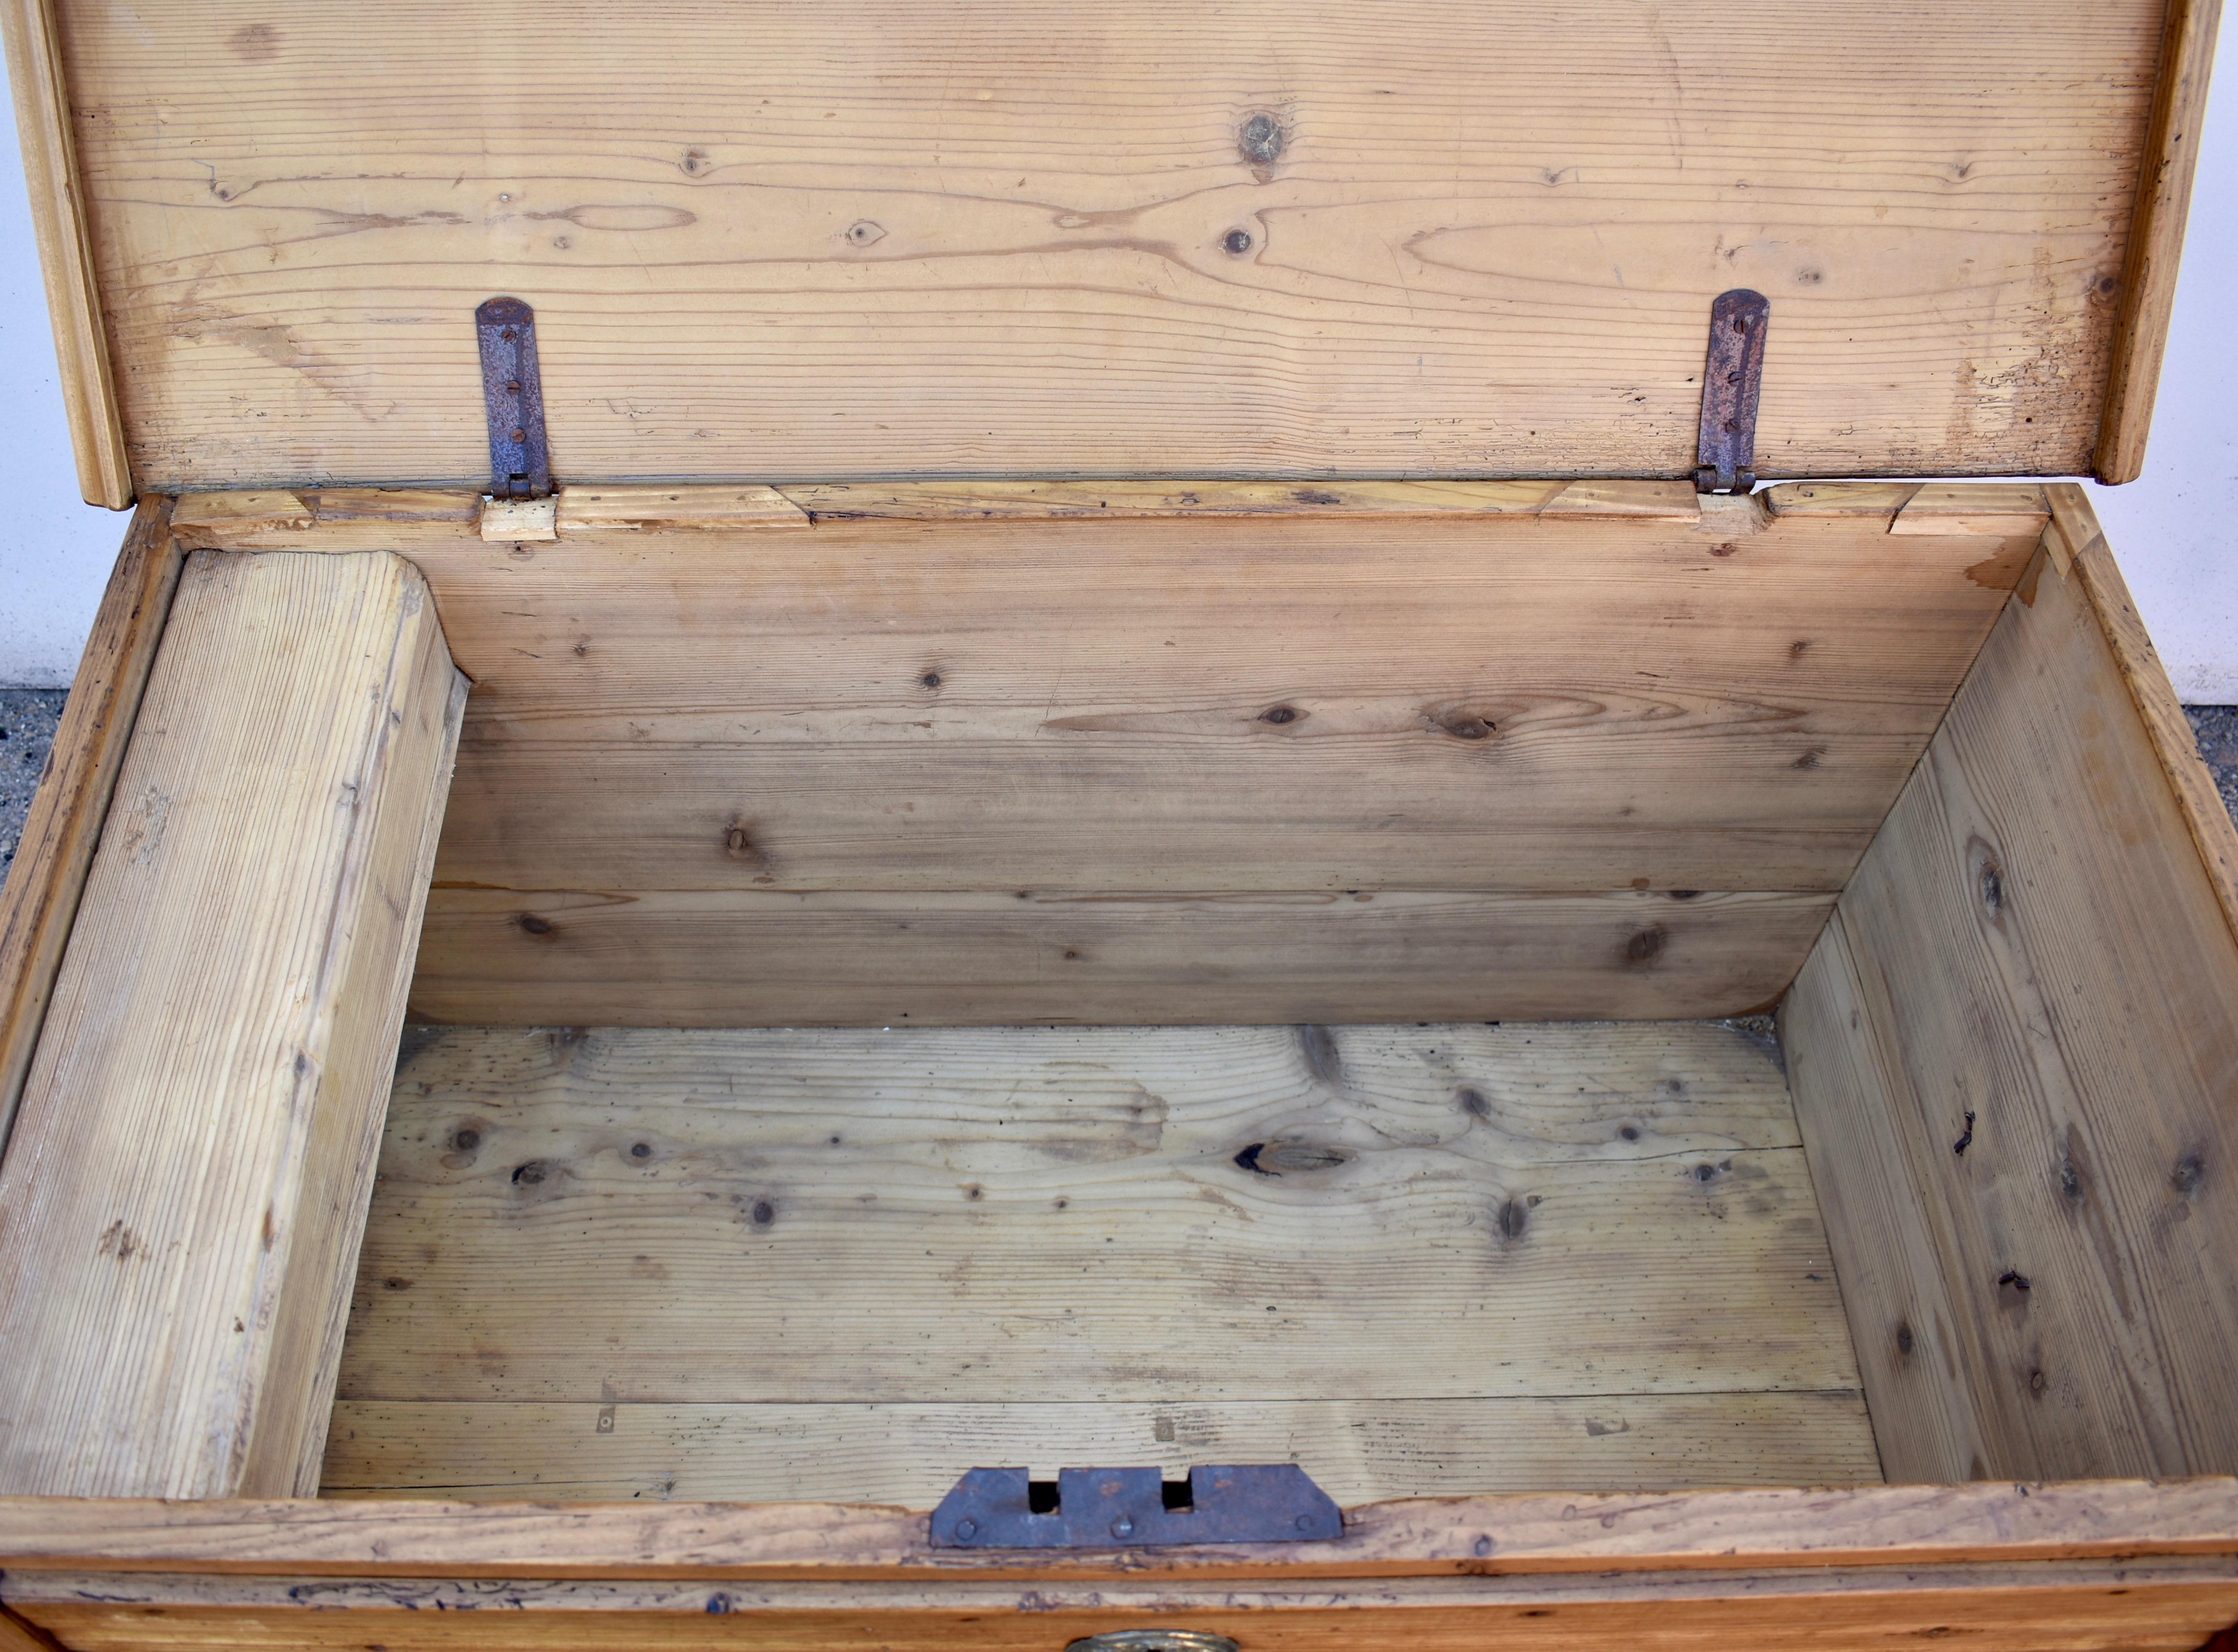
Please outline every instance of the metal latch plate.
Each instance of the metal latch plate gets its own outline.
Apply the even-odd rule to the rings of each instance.
[[[1763,374],[1769,300],[1751,289],[1731,289],[1713,300],[1698,433],[1696,483],[1698,492],[1748,492],[1753,489],[1756,426]]]
[[[552,486],[533,308],[517,297],[500,296],[485,301],[476,310],[477,339],[484,387],[492,470],[491,495],[495,499],[540,499],[552,492]]]
[[[1054,1487],[1032,1482],[1026,1469],[975,1469],[963,1475],[935,1510],[930,1538],[935,1547],[965,1548],[1074,1549],[1331,1540],[1342,1536],[1342,1512],[1297,1464],[1193,1467],[1186,1483],[1166,1483],[1158,1468],[1063,1469]]]

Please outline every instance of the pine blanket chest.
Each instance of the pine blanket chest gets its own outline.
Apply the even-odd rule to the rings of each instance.
[[[7,0],[0,7],[85,494],[135,513],[0,913],[0,1647],[180,1648],[1742,1648],[2191,1649],[2238,1618],[2238,845],[2079,484],[2141,465],[2215,24],[2215,0],[1241,3],[659,0],[632,8],[393,0]]]

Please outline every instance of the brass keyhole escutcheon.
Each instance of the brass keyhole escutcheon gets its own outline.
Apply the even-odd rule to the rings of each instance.
[[[1181,1629],[1137,1629],[1103,1633],[1069,1642],[1064,1652],[1240,1652],[1238,1642],[1229,1637],[1214,1633]]]

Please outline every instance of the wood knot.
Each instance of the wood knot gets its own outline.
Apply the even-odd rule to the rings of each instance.
[[[1651,924],[1641,928],[1630,936],[1625,944],[1624,954],[1626,962],[1635,966],[1646,966],[1656,961],[1665,950],[1667,940],[1667,930],[1661,924]]]
[[[1337,1168],[1351,1160],[1352,1152],[1337,1146],[1303,1141],[1279,1140],[1251,1143],[1233,1157],[1237,1166],[1258,1175],[1275,1177],[1294,1174],[1309,1174]]]
[[[2001,862],[1993,849],[1981,837],[1970,838],[1967,847],[1969,869],[1976,895],[1985,914],[1994,922],[2000,919],[2005,895]]]
[[[260,63],[271,62],[279,55],[280,34],[271,24],[259,22],[244,25],[234,30],[227,38],[228,49],[246,62]]]
[[[1261,712],[1257,720],[1277,726],[1288,725],[1301,721],[1308,715],[1288,704],[1278,704]]]
[[[1238,228],[1228,232],[1222,241],[1222,245],[1228,253],[1234,255],[1241,255],[1249,252],[1253,245],[1253,238],[1248,230]]]
[[[1242,158],[1256,166],[1269,166],[1278,160],[1287,146],[1288,135],[1279,118],[1269,111],[1256,111],[1248,116],[1238,129],[1237,144]]]
[[[516,915],[514,921],[518,928],[529,935],[540,937],[550,936],[555,933],[555,927],[546,919],[534,913],[523,912]]]

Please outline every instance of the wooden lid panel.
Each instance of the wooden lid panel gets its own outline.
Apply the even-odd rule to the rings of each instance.
[[[2161,50],[2161,0],[1942,0],[1288,5],[1122,1],[598,5],[250,0],[132,9],[61,0],[56,28],[131,472],[142,489],[476,479],[487,466],[472,311],[499,292],[536,307],[553,466],[563,478],[851,479],[904,475],[1665,475],[1691,472],[1708,304],[1724,288],[1752,285],[1772,301],[1758,458],[1765,474],[2049,473],[2087,470],[2122,307],[2123,264]]]

